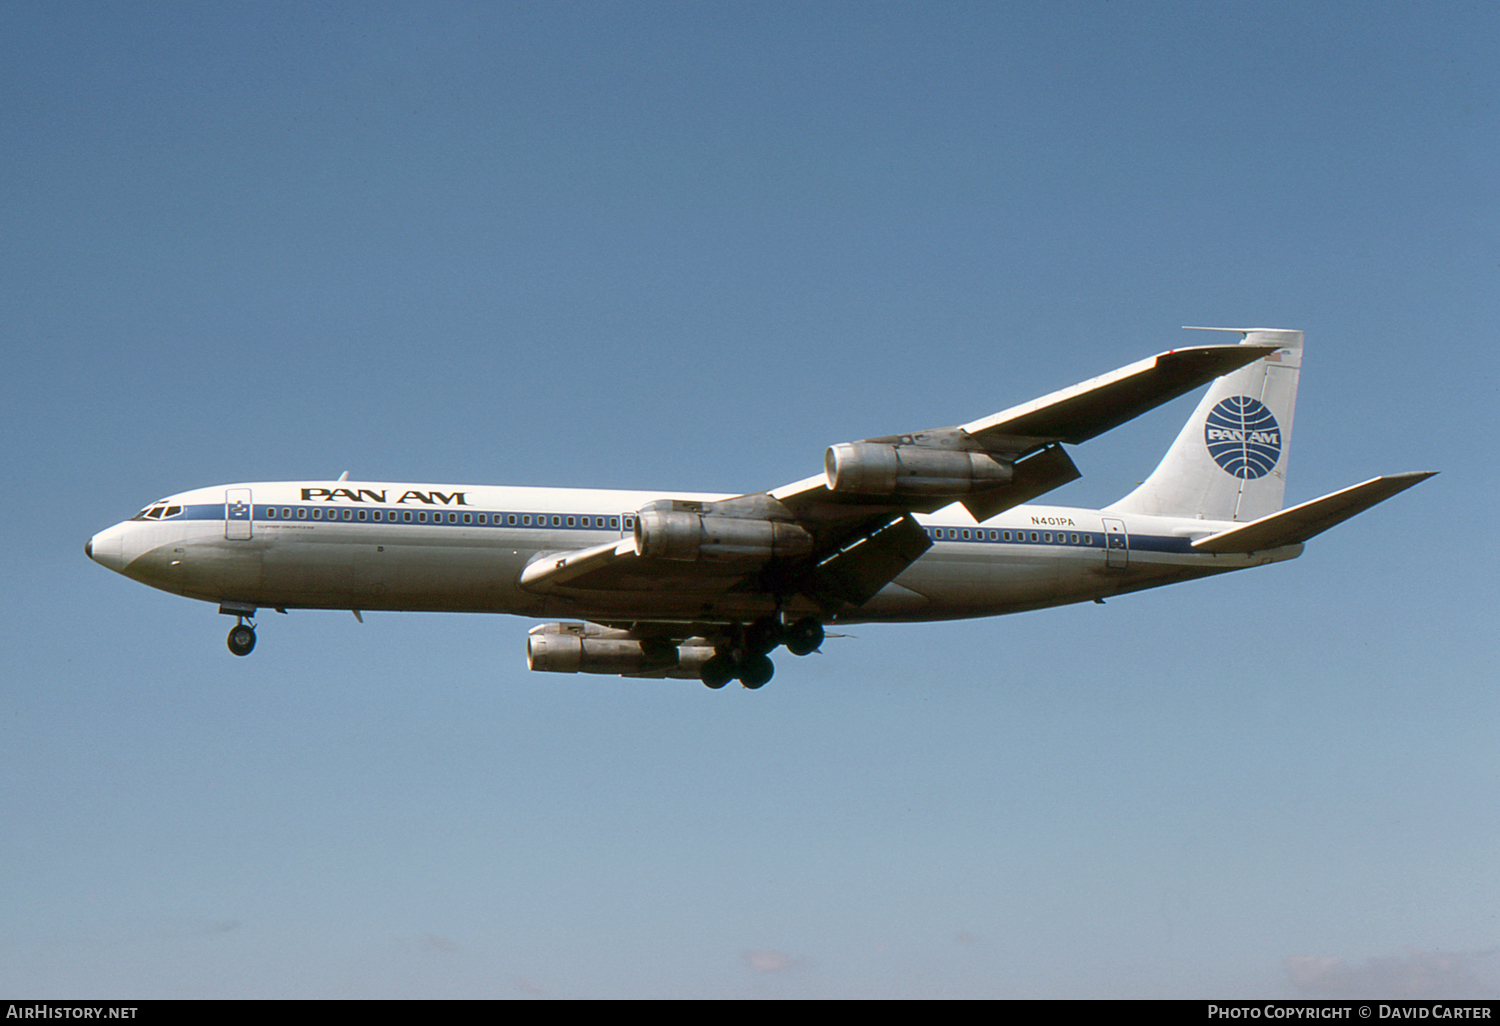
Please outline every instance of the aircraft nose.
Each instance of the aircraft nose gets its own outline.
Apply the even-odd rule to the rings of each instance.
[[[91,537],[85,545],[85,552],[88,557],[101,565],[117,572],[122,570],[124,565],[121,540],[122,526],[116,525]]]

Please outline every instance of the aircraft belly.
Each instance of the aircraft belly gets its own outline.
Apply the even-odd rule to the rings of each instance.
[[[887,584],[874,596],[859,608],[860,617],[873,620],[898,619],[920,619],[929,602],[926,595],[893,581]]]
[[[925,619],[941,619],[988,615],[1026,606],[1038,596],[1056,593],[1065,571],[1065,564],[1074,561],[1059,559],[1055,555],[1041,556],[1021,549],[995,552],[987,546],[973,546],[970,551],[930,552],[895,579],[895,584],[925,597],[927,602],[918,615]]]
[[[1099,549],[1050,549],[1039,551],[1030,547],[1014,547],[997,552],[967,553],[962,551],[930,553],[897,577],[891,586],[922,597],[920,604],[894,593],[882,592],[855,612],[839,617],[844,620],[954,619],[1003,614],[1082,601],[1147,586],[1164,573],[1179,574],[1182,568],[1165,568],[1144,562],[1125,571],[1106,568]]]
[[[358,535],[327,532],[324,538],[298,536],[273,539],[265,549],[262,591],[249,599],[265,606],[344,608],[371,610],[528,612],[539,602],[519,592],[513,584],[527,556],[492,536],[466,537],[445,527],[440,537],[414,538],[409,527],[376,534],[366,528]]]
[[[127,576],[157,588],[190,597],[215,601],[225,597],[250,593],[259,588],[261,573],[261,550],[252,543],[225,540],[221,521],[211,521],[204,524],[183,524],[169,534],[157,534],[143,540],[154,545],[130,562],[125,571]]]
[[[745,621],[777,612],[775,597],[754,592],[690,593],[632,591],[628,592],[583,592],[550,594],[545,597],[537,615],[562,618],[576,617],[594,620],[670,620]],[[789,614],[816,614],[820,608],[804,599],[794,598],[783,604],[782,610]]]
[[[267,605],[284,605],[321,604],[332,599],[349,597],[353,584],[353,546],[315,536],[268,537],[273,532],[262,529],[264,545],[261,600]]]
[[[354,595],[369,609],[392,608],[396,609],[510,612],[524,611],[537,605],[535,598],[520,592],[514,584],[525,559],[512,549],[479,543],[445,545],[362,547],[354,554]]]

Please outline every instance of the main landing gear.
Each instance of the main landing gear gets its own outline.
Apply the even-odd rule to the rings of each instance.
[[[769,616],[760,618],[747,626],[736,626],[715,650],[715,655],[704,663],[700,672],[701,681],[709,688],[718,689],[737,677],[745,689],[758,689],[771,680],[774,674],[774,665],[767,654],[783,644],[793,655],[802,656],[817,650],[824,638],[824,630],[820,620],[808,616],[786,626],[779,618]]]
[[[228,649],[236,656],[247,656],[254,649],[256,641],[255,629],[253,619],[247,623],[245,617],[239,616],[237,625],[230,630],[227,640]]]

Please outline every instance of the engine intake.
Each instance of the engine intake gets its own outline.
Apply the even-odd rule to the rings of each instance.
[[[871,442],[853,442],[830,446],[825,455],[825,475],[830,491],[856,495],[917,496],[961,495],[993,488],[1010,482],[1013,475],[1012,464],[995,459],[984,452]]]

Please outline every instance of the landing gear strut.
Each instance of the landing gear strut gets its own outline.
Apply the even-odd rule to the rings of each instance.
[[[230,630],[227,640],[228,649],[236,656],[247,656],[255,648],[256,638],[253,620],[246,624],[245,618],[241,616],[237,625]]]

